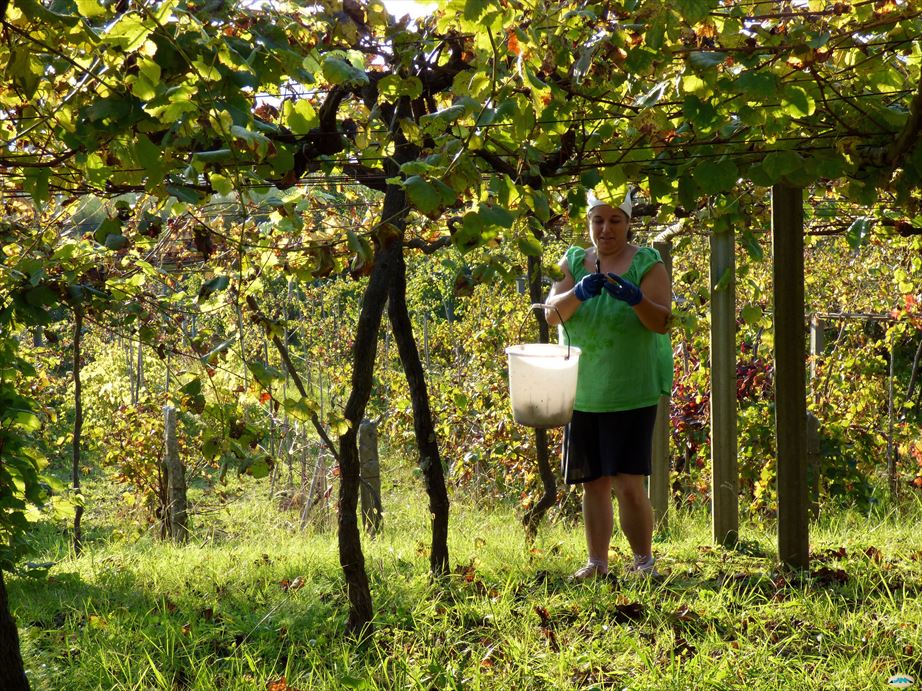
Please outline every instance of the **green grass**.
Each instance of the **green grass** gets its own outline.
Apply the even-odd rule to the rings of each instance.
[[[86,518],[90,539],[81,558],[72,558],[59,526],[45,525],[36,535],[37,561],[57,561],[47,579],[9,578],[11,604],[19,624],[24,657],[34,689],[262,689],[283,677],[295,689],[784,689],[885,689],[889,675],[904,672],[922,678],[922,539],[920,506],[871,517],[845,513],[825,518],[812,531],[814,558],[809,574],[786,573],[776,567],[774,534],[757,526],[743,525],[741,548],[733,552],[712,546],[705,513],[672,514],[671,530],[656,539],[657,564],[668,574],[659,582],[625,579],[626,545],[618,535],[612,553],[615,579],[575,585],[565,579],[585,558],[579,525],[545,525],[535,545],[526,545],[518,518],[508,506],[478,507],[456,494],[452,507],[450,546],[454,574],[442,584],[428,579],[428,519],[421,488],[409,480],[386,492],[384,532],[363,542],[376,610],[376,634],[360,644],[340,636],[347,610],[334,533],[299,529],[297,513],[281,511],[265,499],[265,486],[251,482],[243,497],[195,519],[196,537],[184,548],[161,543],[148,534],[132,535],[108,508],[118,504],[100,486]]]

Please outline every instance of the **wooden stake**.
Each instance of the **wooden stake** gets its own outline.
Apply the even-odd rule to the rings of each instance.
[[[656,529],[661,531],[668,528],[668,513],[670,490],[670,470],[671,466],[670,449],[670,396],[661,396],[658,405],[653,435],[652,464],[650,480],[648,486],[649,496],[653,510]],[[671,241],[654,241],[654,248],[658,250],[662,258],[668,274],[672,275]]]
[[[714,542],[727,546],[735,545],[738,541],[739,521],[736,386],[735,250],[735,233],[731,230],[712,233],[710,240],[711,329],[710,334],[711,395],[710,400],[712,480],[712,534]]]
[[[807,479],[806,410],[806,359],[804,317],[803,197],[803,190],[776,184],[772,189],[772,227],[775,336],[774,341],[775,358],[778,525],[779,560],[790,567],[805,568],[809,565],[809,527]]]

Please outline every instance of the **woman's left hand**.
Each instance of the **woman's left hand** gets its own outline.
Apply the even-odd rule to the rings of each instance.
[[[625,279],[614,273],[607,273],[608,280],[604,283],[604,287],[607,292],[614,297],[625,302],[631,306],[635,306],[641,302],[643,298],[643,293],[639,286],[626,279]]]

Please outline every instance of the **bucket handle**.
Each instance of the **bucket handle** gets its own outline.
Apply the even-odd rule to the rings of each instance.
[[[567,361],[570,357],[570,337],[564,321],[561,316],[559,310],[555,305],[539,303],[535,303],[530,306],[529,310],[544,309],[552,309],[556,312],[560,320],[560,324],[563,328],[566,336],[567,344],[567,354],[565,358]],[[518,341],[521,342],[522,338],[521,333],[525,323],[524,318],[520,325],[518,335]]]

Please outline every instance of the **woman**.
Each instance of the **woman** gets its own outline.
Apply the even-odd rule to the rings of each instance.
[[[669,276],[657,250],[632,244],[630,226],[632,207],[629,192],[623,204],[613,206],[589,193],[588,225],[592,248],[570,247],[558,265],[565,276],[551,287],[546,315],[549,324],[567,323],[561,339],[581,348],[576,399],[572,421],[565,429],[563,471],[566,484],[583,484],[583,513],[589,561],[572,576],[579,580],[608,574],[608,549],[613,531],[612,491],[618,501],[620,526],[634,553],[634,563],[627,569],[642,575],[656,574],[652,552],[653,514],[644,483],[651,470],[652,435],[659,395],[669,393],[672,381],[672,355],[666,335],[671,313],[671,288]]]

